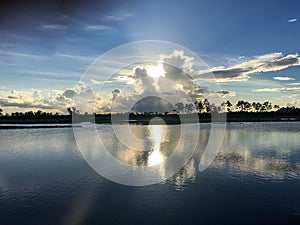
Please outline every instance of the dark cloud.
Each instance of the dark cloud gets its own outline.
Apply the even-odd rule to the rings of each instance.
[[[275,67],[279,67],[290,66],[299,64],[299,58],[291,57],[286,57],[272,62],[270,62],[265,66],[271,68]]]
[[[0,28],[8,32],[10,31],[14,31],[14,33],[28,33],[34,28],[39,28],[39,25],[54,25],[63,27],[78,26],[78,21],[85,22],[83,21],[88,20],[93,14],[100,18],[112,14],[119,6],[124,4],[124,1],[118,0],[103,1],[91,0],[15,0],[5,0],[0,2]]]
[[[214,92],[222,97],[231,96],[235,96],[235,92],[233,91],[222,90]]]
[[[120,93],[120,90],[119,89],[115,89],[112,91],[113,97],[112,99],[114,100]]]
[[[133,107],[132,108],[133,111],[142,112],[162,112],[160,113],[166,112],[170,112],[175,108],[172,104],[162,98],[151,96],[144,98],[135,103]]]
[[[74,90],[68,89],[62,94],[67,98],[73,98],[75,96],[76,92]]]
[[[28,108],[45,109],[53,109],[53,106],[40,104],[36,104],[28,102],[29,103],[19,102],[21,103],[17,102],[13,102],[1,101],[0,99],[0,105],[3,107],[11,107],[24,108]]]

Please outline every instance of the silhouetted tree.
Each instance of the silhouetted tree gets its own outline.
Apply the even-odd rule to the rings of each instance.
[[[175,104],[176,108],[176,111],[179,113],[184,111],[184,104],[180,102],[181,103],[177,103]]]
[[[4,115],[2,113],[3,111],[0,107],[0,116]]]
[[[280,106],[278,105],[274,105],[273,107],[275,111],[278,111],[280,108]]]
[[[68,107],[67,110],[70,116],[71,115],[78,113],[78,110],[76,110],[76,107]]]
[[[199,113],[206,112],[210,112],[210,105],[209,101],[205,98],[205,99],[199,101],[195,101],[195,103],[194,104],[196,108]]]
[[[209,101],[205,98],[203,101],[203,104],[205,108],[206,112],[210,112],[210,105]]]
[[[228,112],[232,111],[231,110],[232,105],[233,106],[231,102],[228,100],[225,102],[226,110]]]
[[[241,100],[239,100],[236,105],[236,109],[241,112],[244,112],[245,108],[244,109],[245,101]]]
[[[262,106],[261,111],[270,111],[272,108],[272,104],[269,102],[267,101],[263,103]]]
[[[200,113],[205,109],[203,104],[202,101],[195,101],[195,103],[194,103],[196,108],[199,113]]]
[[[221,107],[216,105],[214,104],[216,103],[212,103],[209,107],[210,112],[220,112],[221,111]]]
[[[193,111],[194,107],[194,106],[191,102],[190,104],[186,104],[185,107],[185,109],[187,113],[191,113]]]
[[[262,104],[258,102],[253,102],[252,105],[253,110],[257,112],[261,111],[262,107]]]
[[[37,110],[39,111],[35,112],[35,116],[41,117],[40,116],[42,115],[42,111],[41,110]]]

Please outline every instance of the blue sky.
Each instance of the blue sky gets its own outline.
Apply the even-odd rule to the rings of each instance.
[[[297,53],[299,52],[300,20],[299,1],[238,1],[231,0],[221,1],[203,1],[199,0],[185,1],[80,1],[29,1],[25,3],[13,0],[8,3],[0,3],[0,74],[1,78],[0,89],[0,107],[9,112],[41,108],[45,110],[60,111],[71,102],[64,94],[66,90],[73,89],[89,65],[99,56],[120,45],[135,41],[146,40],[160,40],[173,42],[183,46],[198,54],[209,65],[210,71],[221,76],[232,69],[244,69],[252,65],[252,69],[244,73],[245,78],[238,81],[231,76],[225,81],[219,78],[221,89],[233,94],[223,97],[234,102],[240,99],[245,99],[249,101],[270,101],[279,105],[292,104],[300,106],[299,97],[300,89],[299,82],[300,63]],[[255,69],[256,63],[261,63],[262,57],[265,64],[260,66],[261,70]],[[65,98],[65,102],[61,103],[57,102],[59,98]],[[276,61],[283,62],[284,66],[277,66]],[[238,79],[243,74],[237,74]],[[271,65],[272,69],[267,66]]]

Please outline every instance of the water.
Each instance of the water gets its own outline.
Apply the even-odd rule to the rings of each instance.
[[[198,169],[203,150],[209,136],[209,125],[205,124],[201,125],[200,139],[195,153],[186,166],[169,179],[161,183],[142,187],[129,187],[112,182],[96,174],[83,159],[77,148],[71,128],[45,129],[0,130],[0,225],[13,224],[50,224],[159,224],[300,224],[300,218],[300,123],[237,123],[229,124],[220,151],[212,164],[201,173]],[[169,156],[181,131],[176,126],[166,127],[157,125],[149,126],[131,126],[133,133],[137,136],[149,138],[149,143],[144,146],[150,150],[141,156],[131,149],[124,149],[112,135],[108,125],[100,125],[96,128],[105,141],[105,145],[115,157],[124,162],[141,166],[155,166]]]

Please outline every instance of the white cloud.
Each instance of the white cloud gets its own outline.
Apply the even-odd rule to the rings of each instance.
[[[94,104],[90,104],[95,100],[95,95],[91,87],[79,81],[74,89],[68,89],[64,91],[55,90],[45,91],[36,90],[26,91],[18,91],[12,90],[8,92],[2,92],[0,95],[0,107],[6,112],[21,111],[38,110],[42,110],[55,112],[66,113],[68,107],[74,106],[74,97],[78,103],[79,102],[82,108],[78,108],[82,113],[87,112],[94,112]]]
[[[289,23],[293,23],[297,21],[299,19],[295,18],[290,19],[288,21]]]
[[[95,59],[95,57],[87,56],[76,55],[61,53],[57,52],[59,53],[55,53],[54,56],[59,57],[67,58],[72,59],[83,61],[91,61]]]
[[[106,20],[115,21],[121,21],[133,16],[131,13],[114,13],[116,14],[109,15],[105,15],[104,17]]]
[[[295,80],[295,78],[288,77],[282,76],[277,76],[272,78],[275,80],[284,81],[288,81]]]
[[[11,57],[22,57],[26,58],[39,59],[46,59],[47,57],[39,55],[31,54],[27,53],[23,53],[10,51],[0,50],[0,55]]]
[[[127,104],[136,103],[133,109],[140,111],[154,111],[163,112],[172,110],[172,105],[163,99],[167,99],[174,104],[180,102],[184,104],[193,103],[196,99],[203,98],[203,94],[214,94],[218,96],[233,95],[233,92],[220,93],[210,92],[204,88],[198,87],[196,83],[189,74],[193,73],[193,58],[186,56],[183,51],[174,51],[168,55],[162,55],[157,65],[147,65],[139,66],[133,69],[129,75],[127,70],[126,73],[114,79],[121,82],[126,82],[125,89],[122,89],[117,94],[113,92],[114,106],[113,110],[117,108],[119,111],[126,110]],[[158,73],[154,76],[148,71],[154,71]],[[143,101],[137,101],[141,96],[143,97]],[[159,96],[161,99],[160,99],[152,96]],[[129,85],[131,88],[126,89]]]
[[[205,70],[198,71],[194,77],[198,79],[211,79],[212,73],[218,82],[247,81],[249,79],[251,74],[258,73],[277,71],[285,69],[289,67],[296,66],[300,66],[300,59],[298,54],[290,54],[284,57],[282,53],[272,53],[258,56],[257,56],[247,61],[228,67],[220,66],[212,68]]]
[[[251,91],[253,92],[298,92],[300,91],[300,87],[293,87],[289,88],[269,88],[255,89]]]
[[[300,85],[300,83],[299,82],[296,82],[287,84],[285,85],[294,86]]]
[[[113,27],[102,25],[87,25],[83,27],[82,30],[90,31],[94,31],[107,30],[111,30],[112,28]]]
[[[41,30],[62,30],[66,29],[66,26],[58,24],[46,24],[39,26],[38,29]]]

